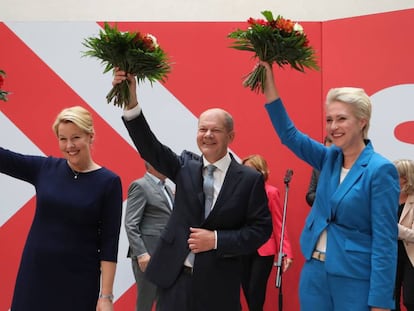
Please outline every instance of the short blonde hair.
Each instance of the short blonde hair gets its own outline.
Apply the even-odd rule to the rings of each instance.
[[[367,122],[363,130],[363,139],[368,139],[368,132],[370,125],[371,114],[372,110],[372,106],[370,98],[362,88],[348,87],[343,87],[339,88],[334,88],[330,89],[327,95],[326,100],[326,107],[333,102],[338,101],[347,104],[351,106],[353,111],[356,118],[360,120],[364,119]]]
[[[57,116],[53,124],[52,128],[56,136],[58,136],[58,128],[60,123],[64,123],[71,122],[73,123],[86,133],[90,134],[94,134],[94,129],[92,117],[89,111],[84,108],[80,106],[75,106],[63,109]]]
[[[400,178],[402,178],[406,179],[406,184],[401,188],[401,192],[409,195],[414,193],[414,162],[413,160],[405,159],[400,159],[393,162],[397,169]]]
[[[252,166],[259,172],[263,175],[264,180],[267,181],[267,180],[269,176],[269,171],[268,166],[266,161],[262,156],[257,154],[253,154],[248,156],[243,159],[242,160],[242,164],[245,165],[248,161],[251,166]]]

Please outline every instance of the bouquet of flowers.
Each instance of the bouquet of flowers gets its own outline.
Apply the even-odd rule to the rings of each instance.
[[[90,56],[100,59],[105,66],[104,73],[109,71],[116,67],[128,73],[136,75],[138,83],[142,82],[146,77],[151,83],[158,80],[163,82],[170,70],[170,65],[166,54],[158,45],[156,37],[150,34],[143,34],[139,32],[120,32],[116,26],[112,27],[105,22],[103,31],[101,30],[98,37],[91,37],[86,39],[83,43],[89,50],[85,51],[83,56]],[[129,105],[129,91],[128,80],[114,86],[106,96],[108,104],[114,99],[114,105],[122,107]]]
[[[294,69],[303,72],[305,67],[317,70],[319,70],[314,52],[301,25],[284,18],[279,15],[275,20],[271,11],[264,11],[260,13],[267,19],[260,19],[248,18],[249,27],[245,30],[237,30],[229,34],[228,37],[235,40],[230,48],[246,51],[250,51],[255,53],[254,57],[258,57],[261,60],[267,62],[271,65],[275,63],[282,67],[289,64]],[[250,73],[247,76],[243,83],[244,87],[250,87],[250,89],[257,92],[260,90],[263,92],[265,77],[265,68],[259,65]]]
[[[2,70],[0,70],[0,100],[5,101],[6,101],[8,100],[7,95],[10,93],[1,89],[4,83],[4,78],[6,77],[6,73]]]

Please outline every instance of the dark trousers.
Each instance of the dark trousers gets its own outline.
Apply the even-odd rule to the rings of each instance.
[[[131,258],[131,262],[134,275],[136,281],[137,287],[136,311],[151,311],[155,302],[156,304],[157,298],[157,287],[150,282],[146,280],[145,275],[140,269],[136,257]],[[157,311],[159,311],[157,304]]]
[[[249,255],[243,256],[242,261],[243,265],[242,284],[242,288],[250,311],[262,311],[265,302],[267,285],[268,280],[274,261],[274,256],[261,256],[256,252]]]
[[[157,306],[158,311],[192,311],[191,302],[191,280],[192,278],[190,274],[186,272],[182,272],[179,276],[174,285],[167,289],[159,288],[159,296]]]
[[[401,292],[402,290],[403,303],[407,310],[408,311],[414,311],[414,268],[411,263],[408,257],[404,246],[401,241],[399,241],[398,250],[398,260],[397,271],[396,284],[395,295],[396,307],[394,311],[401,311],[400,302]]]

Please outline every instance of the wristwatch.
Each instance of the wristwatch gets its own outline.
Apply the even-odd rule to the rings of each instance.
[[[100,294],[99,297],[101,299],[107,299],[111,301],[112,302],[113,302],[114,296],[113,294]]]

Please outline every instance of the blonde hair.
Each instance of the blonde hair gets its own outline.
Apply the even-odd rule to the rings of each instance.
[[[406,179],[406,184],[401,188],[401,192],[409,195],[414,193],[414,162],[413,160],[405,159],[400,159],[393,162],[397,169],[400,178],[402,178]]]
[[[243,159],[242,160],[242,165],[246,165],[247,162],[263,175],[264,180],[267,181],[267,180],[269,176],[269,171],[268,166],[266,161],[262,156],[257,154],[253,154],[248,156]]]
[[[92,117],[89,111],[84,108],[80,106],[75,106],[63,109],[57,116],[53,124],[52,128],[56,136],[58,136],[58,128],[60,123],[64,123],[71,122],[73,123],[86,133],[90,134],[94,134],[94,129]]]
[[[363,139],[368,139],[368,132],[370,125],[372,106],[370,98],[362,88],[348,87],[343,87],[339,88],[331,88],[327,94],[326,101],[326,107],[333,102],[338,101],[347,104],[351,106],[353,111],[356,118],[360,120],[364,119],[367,123],[363,129]]]

